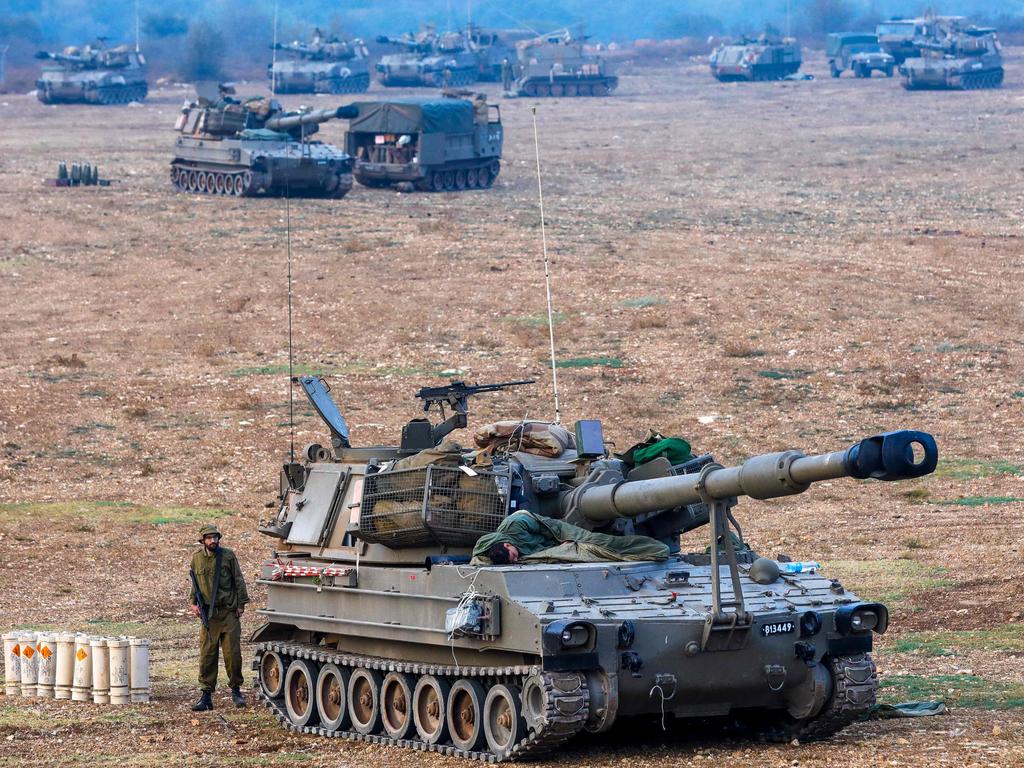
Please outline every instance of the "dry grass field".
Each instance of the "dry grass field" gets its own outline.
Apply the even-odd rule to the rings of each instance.
[[[1024,764],[1024,633],[1021,579],[1024,497],[1023,185],[1024,67],[1013,50],[1002,90],[957,93],[907,93],[888,79],[831,81],[821,58],[808,62],[815,82],[718,85],[699,63],[624,72],[618,94],[604,100],[550,100],[538,106],[563,419],[599,418],[620,450],[656,426],[729,463],[783,447],[830,451],[881,430],[911,426],[935,433],[942,457],[938,473],[919,481],[889,485],[836,481],[789,500],[742,503],[737,512],[755,549],[821,561],[858,594],[888,602],[893,624],[876,649],[885,701],[943,697],[951,707],[945,717],[859,723],[828,744],[769,746],[656,728],[576,741],[553,762],[578,765],[1009,766]],[[196,624],[185,617],[188,560],[199,521],[217,520],[251,576],[271,546],[256,531],[288,451],[285,201],[186,196],[173,191],[168,178],[174,121],[186,90],[163,87],[142,107],[43,106],[27,95],[0,95],[0,623],[154,637],[154,703],[126,709],[0,699],[0,766],[336,765],[456,766],[454,759],[287,734],[260,708],[236,712],[221,698],[212,716],[193,717]],[[501,417],[552,417],[530,101],[502,100],[507,139],[502,174],[494,190],[458,194],[402,194],[358,187],[342,201],[291,201],[296,369],[327,374],[358,444],[396,441],[401,424],[418,412],[412,392],[454,370],[472,382],[537,377],[537,386],[476,398],[470,424]],[[111,188],[68,190],[42,186],[61,160],[97,161]],[[297,446],[327,437],[305,403],[297,401]],[[324,139],[341,141],[341,122],[324,126]]]

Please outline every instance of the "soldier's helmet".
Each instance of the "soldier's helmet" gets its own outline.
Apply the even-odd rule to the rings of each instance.
[[[213,524],[207,524],[202,527],[199,532],[199,541],[202,542],[206,536],[213,535],[217,536],[219,540],[222,536],[222,535],[217,526]]]

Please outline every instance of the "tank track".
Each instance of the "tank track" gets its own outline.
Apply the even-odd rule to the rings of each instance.
[[[369,74],[361,74],[343,78],[326,78],[322,83],[318,83],[314,90],[317,93],[339,94],[356,93],[362,93],[368,91],[370,84],[370,78]]]
[[[212,170],[193,168],[172,164],[170,171],[170,179],[176,190],[181,192],[242,197],[249,197],[258,195],[263,185],[257,175],[244,168],[233,170]],[[353,186],[352,175],[346,174],[339,181],[338,187],[332,191],[306,192],[302,196],[339,199],[345,196]],[[271,189],[268,194],[281,194],[280,190]]]
[[[878,682],[876,666],[868,653],[852,656],[833,656],[829,661],[833,684],[832,696],[819,714],[806,720],[791,722],[769,731],[767,735],[771,741],[788,742],[795,738],[803,742],[818,741],[828,739],[841,730],[868,714],[876,701]]]
[[[321,663],[332,663],[350,669],[361,667],[385,673],[393,672],[451,678],[474,678],[485,685],[500,683],[515,683],[519,685],[532,676],[542,675],[547,696],[547,707],[538,730],[526,730],[526,736],[502,755],[486,750],[463,750],[451,744],[430,744],[420,738],[395,739],[384,733],[364,734],[354,730],[333,730],[318,726],[297,726],[289,719],[283,696],[271,699],[257,679],[256,687],[262,701],[284,728],[293,732],[384,745],[396,746],[492,763],[533,759],[547,754],[583,730],[589,711],[589,691],[582,674],[574,672],[544,673],[539,666],[529,665],[502,667],[449,666],[398,661],[376,657],[352,655],[313,645],[275,642],[257,644],[253,667],[258,670],[263,654],[269,651],[277,652],[284,660],[301,659]]]
[[[414,188],[419,191],[439,192],[448,191],[459,191],[475,189],[486,189],[492,187],[500,172],[500,161],[492,158],[468,168],[442,168],[428,172],[425,177],[413,183]]]
[[[586,97],[591,96],[604,97],[614,91],[618,84],[618,79],[614,77],[592,77],[573,81],[560,81],[551,82],[546,79],[540,79],[532,78],[525,80],[519,88],[520,93],[529,97]]]
[[[145,83],[134,85],[102,87],[97,90],[97,98],[95,103],[104,105],[125,104],[135,101],[142,102],[148,94],[148,87]]]

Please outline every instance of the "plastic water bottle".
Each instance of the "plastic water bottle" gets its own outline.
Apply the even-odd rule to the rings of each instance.
[[[812,573],[821,568],[820,563],[809,561],[807,562],[780,562],[779,567],[782,572],[795,574],[796,573]]]

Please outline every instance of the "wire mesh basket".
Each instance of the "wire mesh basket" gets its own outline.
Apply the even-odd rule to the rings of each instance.
[[[436,465],[369,475],[365,477],[360,508],[359,539],[398,548],[435,545],[454,546],[472,546],[481,535],[494,531],[507,514],[511,474],[479,471],[468,474],[462,468]]]

